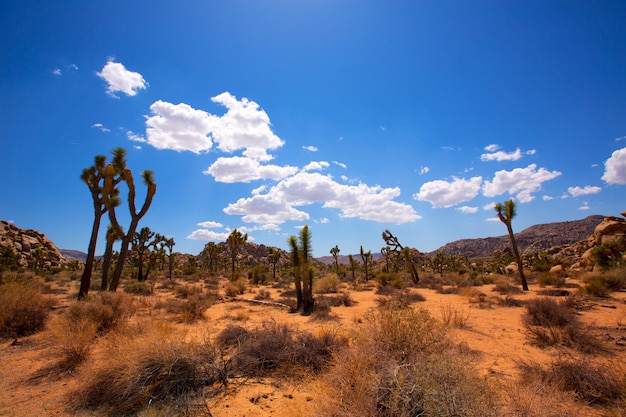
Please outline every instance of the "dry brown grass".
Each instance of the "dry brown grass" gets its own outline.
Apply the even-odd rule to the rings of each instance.
[[[43,329],[51,309],[53,302],[50,297],[42,295],[37,286],[30,280],[17,280],[19,281],[9,282],[0,285],[0,337],[7,337],[15,339],[35,333]]]

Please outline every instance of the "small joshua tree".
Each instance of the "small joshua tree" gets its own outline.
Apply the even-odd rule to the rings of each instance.
[[[523,290],[525,291],[529,291],[528,285],[524,274],[523,265],[516,242],[511,223],[516,214],[516,203],[511,199],[503,204],[501,203],[496,203],[494,208],[500,221],[506,225],[509,236],[518,268]]]

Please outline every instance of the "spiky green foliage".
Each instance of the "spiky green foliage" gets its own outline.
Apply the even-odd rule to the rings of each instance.
[[[500,221],[506,225],[515,257],[522,285],[523,291],[529,291],[528,285],[524,273],[523,265],[512,228],[512,220],[516,215],[516,203],[511,199],[502,204],[503,203],[495,203],[494,208]]]

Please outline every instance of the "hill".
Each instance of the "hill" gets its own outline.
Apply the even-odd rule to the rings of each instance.
[[[548,250],[555,247],[573,244],[585,239],[594,234],[595,229],[605,218],[601,215],[592,215],[580,220],[550,223],[535,225],[515,234],[516,241],[522,255]],[[458,240],[447,244],[428,254],[433,255],[439,252],[449,255],[463,255],[469,258],[481,258],[493,256],[494,252],[502,250],[510,246],[510,240],[508,235],[494,237]]]

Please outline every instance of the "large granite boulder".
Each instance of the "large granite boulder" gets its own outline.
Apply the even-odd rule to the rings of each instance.
[[[0,223],[0,247],[8,248],[17,258],[18,266],[28,266],[32,261],[38,257],[43,261],[43,265],[47,267],[58,267],[63,266],[66,262],[59,249],[44,234],[34,230],[28,229],[22,229],[6,221],[2,220]]]

